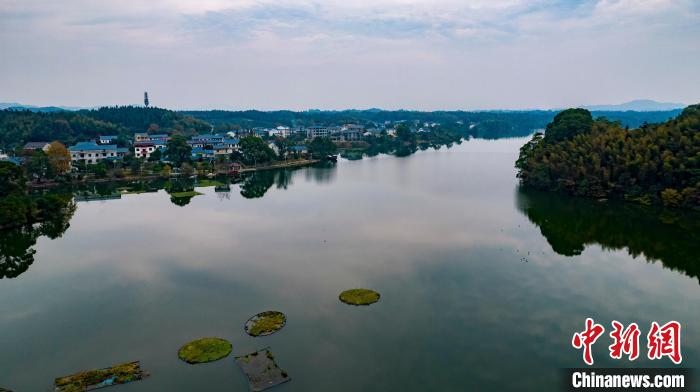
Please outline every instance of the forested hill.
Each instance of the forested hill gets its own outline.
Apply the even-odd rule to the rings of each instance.
[[[547,127],[544,135],[536,134],[531,141],[522,147],[516,166],[521,183],[528,187],[596,198],[619,198],[647,204],[661,204],[674,207],[700,208],[700,104],[686,107],[678,117],[660,124],[645,125],[637,129],[625,129],[618,124],[605,119],[594,119],[589,111],[582,109],[570,109],[559,113]]]
[[[151,107],[117,106],[115,107],[104,107],[92,110],[82,110],[77,113],[98,120],[115,124],[122,126],[133,132],[144,132],[150,129],[152,132],[159,131],[170,132],[189,135],[204,133],[211,131],[211,125],[203,121],[182,113],[166,109]]]
[[[28,111],[6,110],[0,111],[0,149],[9,150],[22,145],[30,141],[49,141],[58,140],[66,144],[71,144],[79,141],[93,139],[100,135],[116,135],[130,140],[135,132],[150,132],[177,133],[188,135],[207,132],[211,130],[211,126],[205,122],[177,112],[164,109],[127,106],[121,107],[107,107],[94,110],[64,111],[45,113]]]
[[[320,125],[336,125],[345,123],[376,124],[399,121],[437,122],[447,126],[459,122],[467,125],[474,124],[474,133],[482,137],[501,137],[530,135],[535,129],[543,129],[554,117],[559,112],[550,110],[510,111],[435,111],[431,112],[400,110],[392,111],[376,109],[362,110],[326,111],[314,110],[297,112],[284,110],[278,111],[259,111],[255,110],[237,111],[212,110],[208,111],[187,111],[181,112],[205,121],[222,130],[257,127],[273,127],[278,125],[295,126]],[[620,112],[611,111],[593,112],[595,117],[605,117],[613,121],[620,121],[622,126],[637,127],[645,122],[650,123],[662,122],[678,115],[680,110],[652,112],[636,112],[632,111]]]

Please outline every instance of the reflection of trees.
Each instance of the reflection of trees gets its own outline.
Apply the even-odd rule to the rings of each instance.
[[[196,195],[192,194],[194,192],[195,182],[188,178],[183,178],[181,179],[174,179],[174,180],[165,182],[163,186],[166,191],[170,196],[170,201],[174,204],[182,207],[190,203],[191,199]],[[184,193],[192,193],[186,196]]]
[[[247,199],[258,198],[263,197],[268,190],[275,182],[275,171],[259,171],[247,176],[240,187],[241,189],[240,194]]]
[[[69,227],[69,222],[75,210],[75,205],[72,200],[65,198],[61,199],[57,198],[54,200],[62,200],[62,205],[55,205],[53,210],[44,212],[45,219],[41,224],[32,226],[28,225],[7,229],[0,231],[0,278],[14,278],[25,272],[34,261],[35,249],[33,249],[39,237],[43,235],[52,239],[59,238]]]
[[[281,170],[271,170],[254,172],[246,177],[240,187],[241,189],[240,194],[244,197],[250,199],[263,197],[270,188],[275,185],[277,189],[287,189],[292,183],[293,170],[285,169]]]
[[[314,181],[318,183],[328,183],[332,182],[335,178],[336,174],[336,163],[329,161],[323,161],[316,164],[312,167],[306,170],[306,178]]]
[[[599,244],[607,249],[626,249],[634,257],[643,254],[649,259],[659,260],[667,267],[684,272],[689,276],[700,278],[700,215],[692,212],[663,210],[625,203],[601,203],[590,200],[520,189],[517,194],[518,209],[525,214],[531,222],[539,226],[541,232],[556,253],[567,256],[579,255],[590,244]]]

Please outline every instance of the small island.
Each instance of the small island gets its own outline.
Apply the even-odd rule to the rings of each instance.
[[[224,358],[230,354],[232,350],[232,346],[230,342],[220,338],[202,338],[188,343],[181,347],[178,353],[178,357],[182,360],[188,363],[193,364],[203,363],[215,361]]]
[[[700,209],[700,105],[687,106],[678,117],[659,124],[643,124],[637,129],[629,129],[604,118],[594,119],[589,111],[584,109],[570,109],[560,112],[547,127],[545,133],[536,133],[531,140],[521,148],[519,157],[515,165],[522,185],[526,187],[598,199],[620,199],[648,205]]]
[[[273,311],[266,311],[255,315],[245,322],[245,332],[254,337],[271,335],[281,329],[286,323],[286,317],[283,312]]]
[[[339,295],[339,299],[346,304],[358,306],[363,305],[368,305],[372,304],[376,302],[380,299],[380,294],[375,291],[367,289],[359,288],[344,291]]]

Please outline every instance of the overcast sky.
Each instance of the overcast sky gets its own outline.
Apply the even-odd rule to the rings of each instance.
[[[614,103],[640,98],[687,103],[700,102],[700,0],[502,0],[445,1],[385,0],[262,1],[240,0],[0,0],[0,102],[19,102],[24,104],[90,106],[142,103],[143,90],[148,90],[153,105],[176,109],[311,109],[379,108],[394,109],[493,109],[554,108],[587,104]]]

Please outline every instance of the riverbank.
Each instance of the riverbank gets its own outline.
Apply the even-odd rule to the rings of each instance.
[[[118,181],[122,182],[150,180],[173,178],[182,177],[177,173],[169,173],[171,174],[161,173],[156,174],[150,173],[140,175],[125,175],[120,177],[112,176],[98,178],[93,176],[86,176],[79,179],[77,178],[67,181],[28,182],[27,187],[31,189],[44,189],[67,185],[76,185],[92,183],[104,183]],[[294,168],[309,166],[319,162],[319,159],[295,159],[265,165],[247,166],[242,166],[240,170],[232,172],[218,171],[212,171],[204,173],[193,173],[193,175],[203,176],[232,175],[252,173],[259,171]]]

